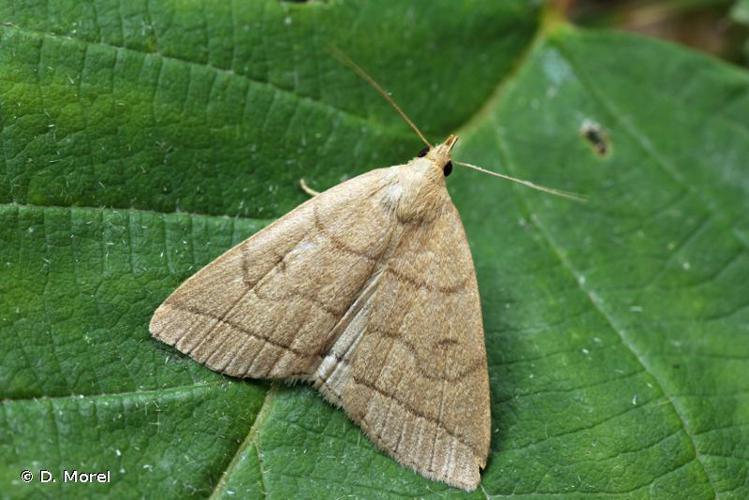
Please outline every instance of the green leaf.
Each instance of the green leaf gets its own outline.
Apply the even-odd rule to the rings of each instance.
[[[71,2],[0,4],[0,144],[4,166],[0,174],[0,495],[7,497],[65,496],[262,497],[528,496],[742,498],[749,495],[749,253],[749,74],[668,44],[618,34],[578,31],[542,18],[534,4],[523,2],[237,2]],[[150,337],[146,326],[155,308],[180,282],[234,244],[306,199],[296,185],[301,176],[319,190],[374,167],[406,161],[420,149],[419,142],[381,98],[328,54],[336,45],[369,70],[435,141],[456,130],[462,137],[455,157],[547,185],[588,195],[588,204],[578,204],[459,169],[447,180],[468,232],[480,283],[492,392],[492,451],[480,490],[470,495],[424,479],[380,453],[346,417],[307,387],[234,380],[211,372]],[[63,470],[111,471],[111,484],[64,484]],[[58,478],[55,484],[23,483],[20,473],[48,469]]]

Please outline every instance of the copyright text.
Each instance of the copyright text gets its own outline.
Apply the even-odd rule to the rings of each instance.
[[[111,482],[111,473],[109,470],[105,471],[80,471],[76,469],[69,470],[65,468],[62,472],[62,482],[67,483],[102,483],[106,484]],[[41,483],[57,483],[57,478],[50,470],[41,469],[37,471],[23,470],[20,475],[21,480],[26,483],[30,483],[35,481]]]

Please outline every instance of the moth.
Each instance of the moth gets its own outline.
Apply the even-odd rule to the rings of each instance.
[[[490,446],[490,396],[480,299],[473,262],[460,216],[444,184],[452,169],[451,153],[459,137],[452,135],[434,147],[377,83],[350,60],[343,60],[381,92],[428,146],[405,164],[372,170],[319,194],[222,255],[187,280],[160,305],[149,324],[152,335],[213,370],[235,377],[310,382],[329,402],[344,409],[347,414],[382,451],[424,476],[468,491],[477,488]]]

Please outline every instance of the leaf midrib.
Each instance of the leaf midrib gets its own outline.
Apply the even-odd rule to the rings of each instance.
[[[114,398],[119,399],[133,397],[145,397],[169,395],[173,394],[178,396],[185,395],[189,395],[191,391],[195,390],[212,389],[218,387],[225,386],[229,384],[225,379],[213,382],[202,382],[142,390],[137,390],[106,393],[108,392],[81,394],[73,394],[49,396],[17,397],[6,397],[0,400],[0,404],[14,403],[18,404],[46,402],[54,402],[70,400],[103,400],[109,398]]]
[[[264,471],[262,467],[262,460],[261,453],[258,441],[258,434],[262,425],[270,410],[272,401],[278,390],[276,386],[272,385],[266,392],[259,410],[256,415],[255,420],[250,428],[246,437],[238,447],[227,466],[226,466],[209,497],[210,500],[218,499],[221,493],[225,490],[228,480],[240,461],[243,454],[248,448],[254,445],[258,455],[258,461],[259,475],[261,479],[263,488],[263,497],[268,499],[268,489]]]

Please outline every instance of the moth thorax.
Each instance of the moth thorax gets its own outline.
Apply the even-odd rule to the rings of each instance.
[[[398,220],[409,222],[430,221],[441,214],[442,205],[449,199],[441,170],[432,161],[420,158],[411,161],[406,165],[395,167],[397,173],[393,178],[393,184],[391,188],[393,207]]]

